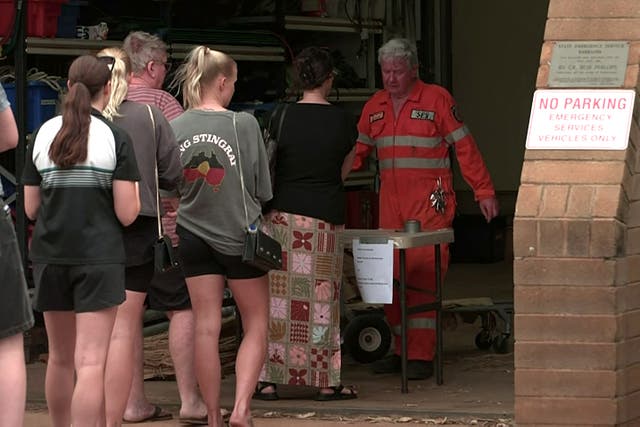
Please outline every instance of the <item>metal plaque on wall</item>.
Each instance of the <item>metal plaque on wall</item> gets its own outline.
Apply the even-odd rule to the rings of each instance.
[[[550,64],[550,72],[548,82],[548,87],[579,88],[602,87],[623,87],[627,65],[629,48],[629,42],[623,41],[563,41],[555,43]]]

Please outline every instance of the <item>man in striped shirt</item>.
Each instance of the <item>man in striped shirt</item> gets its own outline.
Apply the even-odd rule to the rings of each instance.
[[[194,367],[194,320],[186,285],[181,270],[177,273],[156,275],[149,287],[148,298],[150,308],[165,311],[170,319],[169,347],[174,366],[181,403],[179,416],[181,420],[207,420],[206,407],[198,390]],[[183,108],[174,97],[162,89],[163,84],[171,65],[168,60],[166,44],[156,36],[140,31],[129,33],[122,46],[131,60],[132,74],[127,95],[128,100],[157,106],[168,120],[172,120],[184,112]],[[157,409],[144,396],[143,371],[143,353],[141,344],[134,350],[134,376],[129,398],[125,412],[125,420],[134,421],[152,418]],[[163,205],[166,214],[162,220],[165,233],[171,236],[174,246],[179,242],[175,233],[175,226],[177,199],[162,199]]]

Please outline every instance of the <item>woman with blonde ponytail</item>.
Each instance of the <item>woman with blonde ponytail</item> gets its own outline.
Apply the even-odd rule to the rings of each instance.
[[[256,224],[261,218],[261,204],[272,198],[268,162],[258,123],[251,114],[235,113],[227,109],[233,95],[237,78],[237,66],[231,56],[200,46],[193,49],[177,73],[176,82],[181,85],[186,112],[171,122],[178,141],[184,177],[179,189],[181,196],[177,220],[177,233],[180,238],[180,253],[195,317],[196,375],[209,413],[208,426],[222,427],[219,404],[221,375],[218,341],[221,325],[221,309],[225,282],[230,288],[241,315],[244,335],[236,357],[236,389],[234,406],[228,424],[234,427],[252,427],[250,401],[266,352],[269,291],[267,273],[242,263],[241,256],[247,223]]]
[[[123,233],[126,258],[125,279],[126,299],[118,310],[109,348],[106,373],[106,414],[108,427],[119,426],[123,420],[133,376],[134,347],[137,340],[142,340],[142,320],[148,288],[154,276],[152,247],[157,238],[157,208],[162,215],[162,206],[157,206],[155,169],[157,164],[158,183],[162,190],[174,190],[182,175],[177,145],[172,129],[160,110],[155,107],[126,100],[131,67],[129,58],[123,48],[111,47],[98,52],[98,57],[115,58],[111,76],[111,93],[103,114],[131,136],[141,178],[139,185],[141,205],[140,213],[133,223],[124,229]],[[172,418],[170,413],[158,407],[153,414],[153,420]],[[140,421],[134,418],[126,421]]]
[[[69,92],[65,100],[64,114],[45,122],[36,133],[33,141],[29,146],[23,175],[25,208],[28,217],[36,222],[30,249],[35,287],[35,309],[43,312],[48,339],[49,356],[45,382],[46,399],[53,426],[96,426],[105,424],[104,401],[104,374],[108,348],[118,306],[125,298],[124,278],[125,254],[121,227],[133,223],[140,210],[138,187],[139,173],[131,142],[125,132],[105,119],[101,114],[108,101],[113,58],[98,59],[92,56],[81,56],[72,63],[69,72]]]

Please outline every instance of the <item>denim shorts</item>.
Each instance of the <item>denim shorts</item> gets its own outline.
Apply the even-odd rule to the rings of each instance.
[[[1,279],[0,290],[0,339],[24,332],[33,326],[34,320],[31,304],[29,299],[22,261],[20,257],[14,225],[10,217],[4,210],[0,210],[0,275]],[[0,200],[0,209],[3,204]]]

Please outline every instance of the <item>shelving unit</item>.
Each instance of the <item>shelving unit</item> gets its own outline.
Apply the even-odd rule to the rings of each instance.
[[[375,178],[376,172],[372,170],[365,170],[361,171],[354,171],[350,172],[346,179],[344,183],[345,188],[358,187],[371,187],[372,183]]]
[[[283,17],[284,30],[317,31],[333,32],[356,33],[361,33],[363,30],[372,33],[381,34],[383,30],[383,25],[382,21],[375,21],[353,22],[344,18],[315,17],[307,16],[287,15]],[[271,16],[257,16],[255,17],[244,17],[234,18],[230,20],[231,23],[236,24],[265,25],[273,25],[278,23],[277,17]]]
[[[377,91],[375,79],[376,57],[376,41],[375,36],[383,34],[384,28],[382,21],[374,21],[356,22],[343,18],[316,17],[285,15],[279,19],[274,16],[260,16],[233,18],[230,22],[236,26],[244,26],[248,28],[260,28],[271,27],[274,31],[289,35],[294,39],[301,37],[303,32],[314,32],[330,34],[351,38],[356,37],[362,42],[366,42],[366,65],[365,75],[366,87],[358,88],[334,88],[329,97],[329,101],[335,103],[354,103],[363,104]],[[376,171],[368,168],[367,170],[351,172],[345,180],[345,187],[350,190],[367,189],[373,189]],[[299,94],[291,90],[287,90],[286,95],[287,101],[294,102]]]
[[[45,55],[76,56],[94,53],[104,48],[123,45],[121,41],[50,38],[27,37],[26,42],[26,53],[33,55]],[[209,45],[210,48],[222,51],[229,54],[237,60],[244,61],[282,62],[285,60],[283,47],[245,46],[219,45]],[[169,45],[169,52],[172,58],[179,59],[183,59],[187,54],[195,45],[193,44],[181,44],[177,43]]]
[[[109,47],[118,46],[122,43],[117,41],[101,40],[69,39],[54,38],[27,37],[25,43],[25,50],[28,55],[34,55],[77,56],[94,53],[104,48]]]
[[[367,46],[366,53],[366,88],[361,89],[370,91],[375,87],[375,70],[376,64],[375,49],[376,45],[375,36],[383,34],[384,26],[382,21],[374,20],[357,22],[344,18],[337,18],[304,16],[284,15],[281,20],[274,16],[264,16],[240,17],[231,19],[230,23],[251,28],[270,26],[277,31],[286,32],[318,32],[338,34],[342,33],[349,36],[359,36],[360,40],[366,42]],[[356,101],[366,100],[356,94],[351,100]],[[341,91],[355,91],[360,89],[337,89]]]
[[[228,54],[237,61],[281,62],[285,62],[285,50],[281,47],[248,46],[226,45],[207,45],[210,49],[218,50]],[[197,45],[194,44],[173,43],[169,45],[169,51],[171,58],[178,59],[184,59],[190,50]]]

